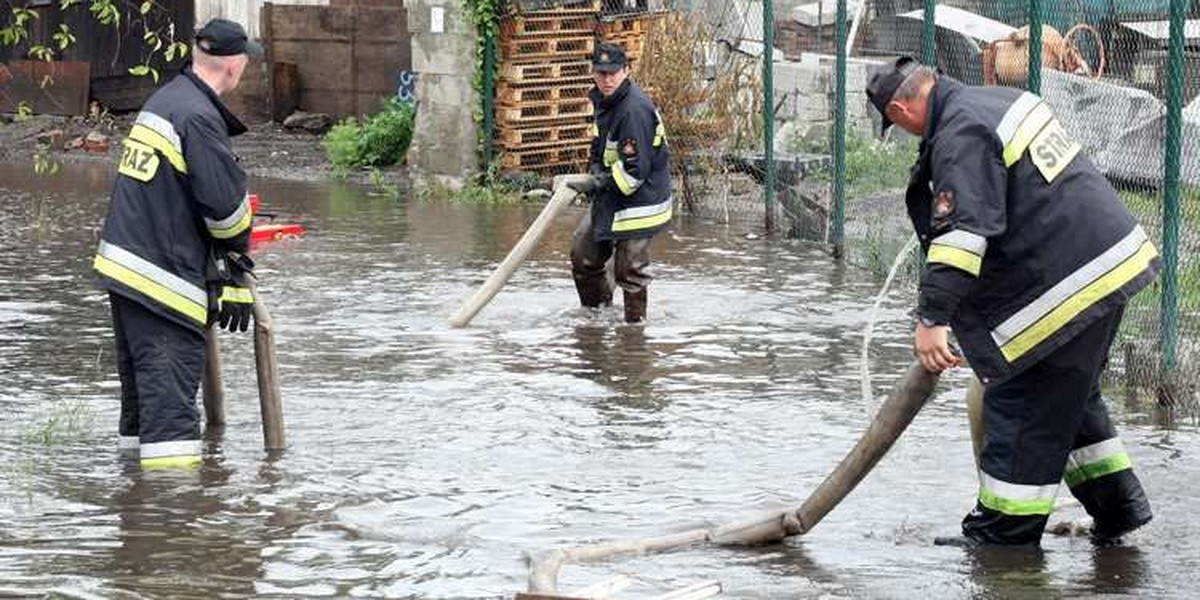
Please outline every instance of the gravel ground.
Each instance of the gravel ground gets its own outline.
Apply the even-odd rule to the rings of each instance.
[[[18,119],[11,115],[0,116],[0,161],[32,160],[40,143],[51,142],[50,159],[60,162],[116,161],[120,153],[120,139],[129,131],[134,114],[91,118],[38,115]],[[275,123],[249,125],[249,132],[234,139],[234,148],[248,174],[258,177],[310,181],[334,178],[334,171],[321,146],[321,136],[308,133],[287,130]],[[78,148],[65,149],[68,145],[85,137],[90,133],[104,135],[108,141],[107,152],[86,151]],[[387,183],[403,183],[407,178],[407,170],[401,166],[384,170]],[[365,183],[371,182],[368,173],[350,175],[349,180]]]

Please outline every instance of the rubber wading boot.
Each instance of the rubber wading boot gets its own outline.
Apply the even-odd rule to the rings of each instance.
[[[625,321],[628,323],[639,323],[645,320],[648,298],[648,292],[645,288],[637,292],[624,291],[624,298]]]
[[[596,278],[587,279],[576,277],[575,282],[581,305],[590,308],[600,308],[604,306],[610,306],[612,303],[612,293],[606,282],[603,278],[596,279]]]

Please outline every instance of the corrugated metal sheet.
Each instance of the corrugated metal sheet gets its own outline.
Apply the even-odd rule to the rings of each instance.
[[[195,0],[196,22],[202,24],[213,18],[226,18],[242,24],[251,36],[261,38],[262,32],[259,23],[261,9],[266,0]],[[276,5],[297,5],[326,6],[330,4],[329,0],[286,0],[281,2],[272,2]]]

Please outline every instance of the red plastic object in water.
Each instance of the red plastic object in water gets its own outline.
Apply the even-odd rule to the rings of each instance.
[[[280,224],[274,223],[257,223],[252,226],[251,239],[251,244],[257,244],[297,238],[306,233],[304,228],[301,224],[287,223]],[[257,194],[251,193],[247,195],[252,214],[258,214],[261,206],[261,201]]]
[[[287,239],[297,238],[303,235],[305,231],[304,227],[299,224],[265,224],[254,226],[252,230],[251,243],[258,243],[276,241]]]

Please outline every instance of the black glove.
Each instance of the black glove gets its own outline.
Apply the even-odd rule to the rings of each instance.
[[[232,281],[223,285],[219,301],[219,321],[220,327],[230,332],[237,331],[245,332],[249,327],[253,312],[254,299],[249,289]]]
[[[589,175],[586,179],[582,178],[578,180],[574,180],[567,183],[567,187],[581,194],[585,194],[589,195],[593,194],[602,187],[603,183],[599,178]]]
[[[248,277],[253,277],[254,262],[247,256],[236,252],[220,253],[214,250],[210,254],[207,277],[207,286],[209,310],[208,325],[218,322],[221,328],[231,331],[246,331],[249,327],[253,312],[253,297],[246,283]]]
[[[600,164],[591,164],[589,171],[589,178],[585,179],[582,178],[578,181],[572,181],[567,184],[567,187],[581,194],[593,195],[604,190],[612,180],[610,175]]]

